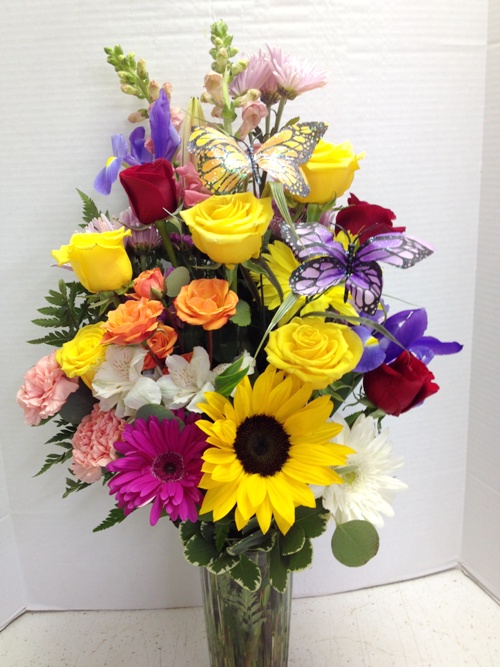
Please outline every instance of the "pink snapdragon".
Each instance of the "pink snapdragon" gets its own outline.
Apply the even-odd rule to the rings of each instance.
[[[268,109],[264,103],[260,101],[252,101],[245,103],[242,109],[242,124],[237,133],[236,132],[238,139],[245,139],[249,132],[253,131],[268,114]]]
[[[184,165],[176,168],[177,175],[180,177],[176,184],[177,191],[177,195],[184,203],[186,207],[190,207],[210,197],[211,193],[203,185],[196,169],[192,163],[189,162]]]
[[[82,419],[72,439],[73,451],[73,462],[70,467],[77,479],[90,484],[100,479],[102,474],[102,468],[112,461],[116,459],[117,455],[114,446],[115,442],[120,440],[126,421],[117,417],[114,410],[104,411],[96,403],[91,413]]]
[[[25,424],[37,426],[43,420],[55,415],[65,403],[69,395],[78,389],[78,378],[68,378],[64,373],[55,358],[55,351],[49,355],[42,357],[24,376],[25,382],[16,395],[17,402],[24,411]]]

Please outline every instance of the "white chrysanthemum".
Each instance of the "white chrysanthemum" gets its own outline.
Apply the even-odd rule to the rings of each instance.
[[[350,430],[346,423],[343,430],[334,441],[348,446],[356,452],[348,456],[344,471],[338,470],[344,480],[344,484],[335,484],[325,488],[323,495],[323,504],[332,514],[338,524],[353,520],[365,520],[380,528],[385,524],[381,515],[391,517],[395,514],[391,504],[394,492],[407,488],[407,485],[394,477],[394,472],[404,464],[402,458],[392,458],[392,445],[388,438],[388,428],[378,434],[374,418],[360,415]]]

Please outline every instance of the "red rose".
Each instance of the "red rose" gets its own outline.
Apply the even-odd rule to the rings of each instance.
[[[370,238],[377,235],[388,233],[401,233],[405,231],[406,227],[393,227],[393,221],[397,218],[391,210],[359,200],[355,195],[350,194],[348,201],[349,206],[339,211],[335,221],[337,226],[336,233],[342,230],[346,231],[352,236],[358,237],[361,244]]]
[[[138,220],[144,224],[151,224],[166,217],[168,213],[176,210],[176,186],[173,167],[168,160],[161,158],[152,162],[130,167],[120,172],[120,181],[129,199],[130,204]]]
[[[391,415],[398,416],[424,401],[424,399],[438,391],[439,386],[433,382],[434,376],[428,369],[426,365],[411,353],[404,351],[391,364],[383,364],[376,369],[365,374],[364,379],[364,388],[367,398],[379,408]]]

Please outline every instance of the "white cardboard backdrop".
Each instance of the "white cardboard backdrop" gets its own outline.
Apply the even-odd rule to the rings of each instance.
[[[76,186],[91,195],[93,178],[109,154],[111,134],[130,131],[125,119],[136,103],[120,93],[115,73],[105,61],[103,46],[117,43],[147,60],[151,76],[174,83],[173,104],[183,107],[191,95],[199,93],[209,62],[209,25],[214,19],[225,18],[241,51],[249,53],[268,43],[326,65],[331,73],[329,87],[305,95],[290,106],[289,114],[330,123],[327,139],[336,143],[348,139],[366,155],[352,189],[360,198],[392,208],[409,232],[434,244],[435,256],[408,272],[386,271],[387,292],[428,308],[431,334],[445,340],[460,340],[465,346],[460,357],[434,359],[432,367],[442,390],[422,407],[389,423],[397,451],[407,461],[401,476],[410,486],[395,502],[396,517],[383,528],[380,554],[363,569],[349,570],[335,562],[329,552],[329,537],[316,541],[314,567],[295,578],[295,595],[318,595],[408,578],[450,567],[460,559],[465,484],[473,305],[479,216],[488,4],[486,0],[407,0],[333,0],[326,2],[283,0],[224,2],[133,0],[98,2],[20,0],[3,4],[0,37],[3,142],[2,209],[2,323],[1,445],[5,469],[0,496],[0,624],[20,609],[145,608],[192,605],[199,602],[198,572],[183,560],[175,529],[163,522],[151,530],[146,509],[110,531],[92,535],[92,529],[107,514],[112,502],[100,486],[62,500],[64,468],[33,479],[44,459],[50,428],[27,429],[13,398],[25,372],[46,350],[23,342],[40,334],[30,321],[61,272],[51,266],[50,251],[65,242],[81,220]],[[118,189],[102,206],[117,214],[126,204]]]

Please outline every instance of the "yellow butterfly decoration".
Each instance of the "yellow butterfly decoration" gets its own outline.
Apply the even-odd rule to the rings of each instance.
[[[213,193],[220,195],[232,193],[240,188],[243,180],[252,174],[256,182],[260,182],[258,168],[263,169],[274,179],[282,183],[291,194],[305,197],[309,192],[309,186],[299,165],[308,161],[317,143],[326,131],[328,124],[321,122],[300,123],[287,127],[274,135],[254,151],[253,147],[241,146],[235,139],[212,127],[194,127],[187,145],[189,151],[199,158],[197,168],[203,185]]]

